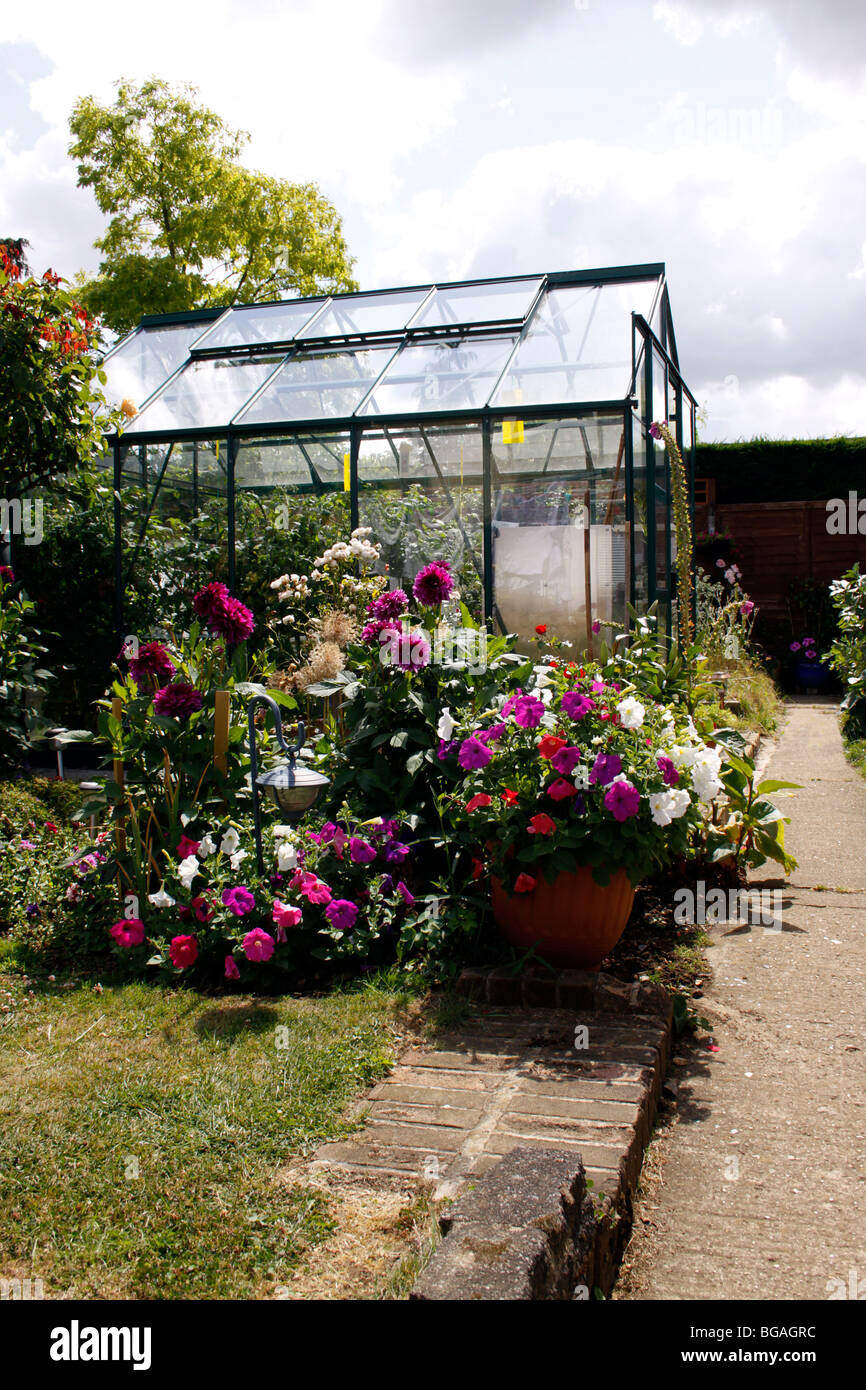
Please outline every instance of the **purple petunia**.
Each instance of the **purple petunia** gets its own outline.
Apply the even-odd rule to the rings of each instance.
[[[666,757],[661,757],[657,759],[657,765],[663,776],[665,784],[669,786],[676,786],[679,782],[680,778],[680,774],[672,760]]]
[[[358,908],[352,901],[341,899],[336,899],[329,904],[325,911],[325,916],[334,928],[341,931],[348,931],[353,927],[358,915]]]
[[[154,709],[158,715],[186,719],[203,707],[203,695],[190,684],[179,682],[161,688],[154,696]]]
[[[255,899],[253,893],[242,885],[237,887],[223,890],[222,897],[222,904],[235,916],[245,916],[255,908]]]
[[[636,815],[639,809],[640,795],[636,788],[627,781],[614,781],[610,786],[604,798],[604,804],[618,822],[622,822]]]
[[[622,762],[619,754],[603,754],[599,753],[596,758],[589,775],[589,781],[594,784],[605,786],[609,785],[622,771]]]
[[[416,575],[413,585],[413,594],[416,600],[426,607],[435,607],[448,599],[454,588],[454,580],[450,572],[450,565],[444,561],[434,561],[427,565]]]
[[[383,849],[383,856],[386,862],[390,864],[401,864],[409,857],[410,851],[409,847],[405,844],[397,841],[393,841]]]
[[[565,776],[570,775],[580,759],[581,755],[579,748],[568,746],[555,753],[551,759],[551,766],[558,772]]]
[[[582,695],[574,691],[569,691],[563,696],[561,704],[562,712],[572,720],[577,721],[581,719],[592,710],[596,708],[596,703],[591,697]]]
[[[517,700],[514,710],[515,723],[520,727],[526,729],[532,729],[538,727],[545,712],[545,704],[535,696],[522,696]]]
[[[406,905],[411,907],[415,903],[415,898],[403,881],[399,881],[396,886],[396,890],[402,897]]]
[[[482,768],[491,760],[492,755],[488,748],[473,734],[462,742],[458,756],[458,762],[465,771],[470,771]]]

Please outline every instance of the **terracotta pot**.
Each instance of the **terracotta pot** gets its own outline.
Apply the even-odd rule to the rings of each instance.
[[[598,970],[601,962],[619,940],[628,919],[635,892],[624,869],[618,870],[604,888],[594,881],[590,867],[585,866],[570,872],[563,872],[550,884],[541,876],[533,892],[508,895],[497,878],[491,879],[493,915],[506,938],[517,950],[526,951],[535,946],[538,956],[559,967]]]

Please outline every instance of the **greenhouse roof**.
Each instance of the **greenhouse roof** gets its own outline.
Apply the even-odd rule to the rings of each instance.
[[[372,425],[417,417],[464,417],[621,403],[632,394],[634,380],[633,313],[643,318],[675,366],[678,362],[662,263],[480,280],[308,298],[146,318],[105,356],[106,393],[113,401],[130,400],[139,412],[123,431],[124,442],[217,436],[228,431],[246,436],[286,429]]]

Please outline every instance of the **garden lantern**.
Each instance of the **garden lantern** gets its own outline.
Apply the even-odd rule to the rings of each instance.
[[[301,764],[297,760],[305,741],[305,730],[302,721],[298,725],[298,742],[290,748],[286,745],[279,706],[270,696],[256,695],[248,703],[248,728],[257,864],[260,875],[264,872],[262,844],[260,798],[263,792],[267,793],[291,824],[296,823],[315,803],[322,789],[329,784],[329,778]],[[277,741],[289,760],[259,776],[254,723],[255,706],[265,704],[273,713]]]

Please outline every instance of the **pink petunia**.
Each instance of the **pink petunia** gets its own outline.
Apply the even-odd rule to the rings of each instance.
[[[256,962],[265,962],[273,955],[275,944],[273,937],[260,927],[256,927],[245,935],[242,942],[242,947],[247,959]]]
[[[298,907],[284,904],[278,899],[274,900],[272,917],[275,924],[282,928],[296,927],[302,922],[302,910]]]
[[[115,922],[110,929],[110,934],[118,945],[124,948],[129,948],[139,945],[144,941],[145,929],[143,921],[139,918],[131,917]]]
[[[225,978],[235,980],[240,979],[240,972],[236,963],[232,955],[226,955],[224,963],[225,971]]]
[[[605,795],[604,802],[606,807],[617,821],[621,823],[637,814],[639,809],[640,795],[636,788],[627,781],[613,781]]]

